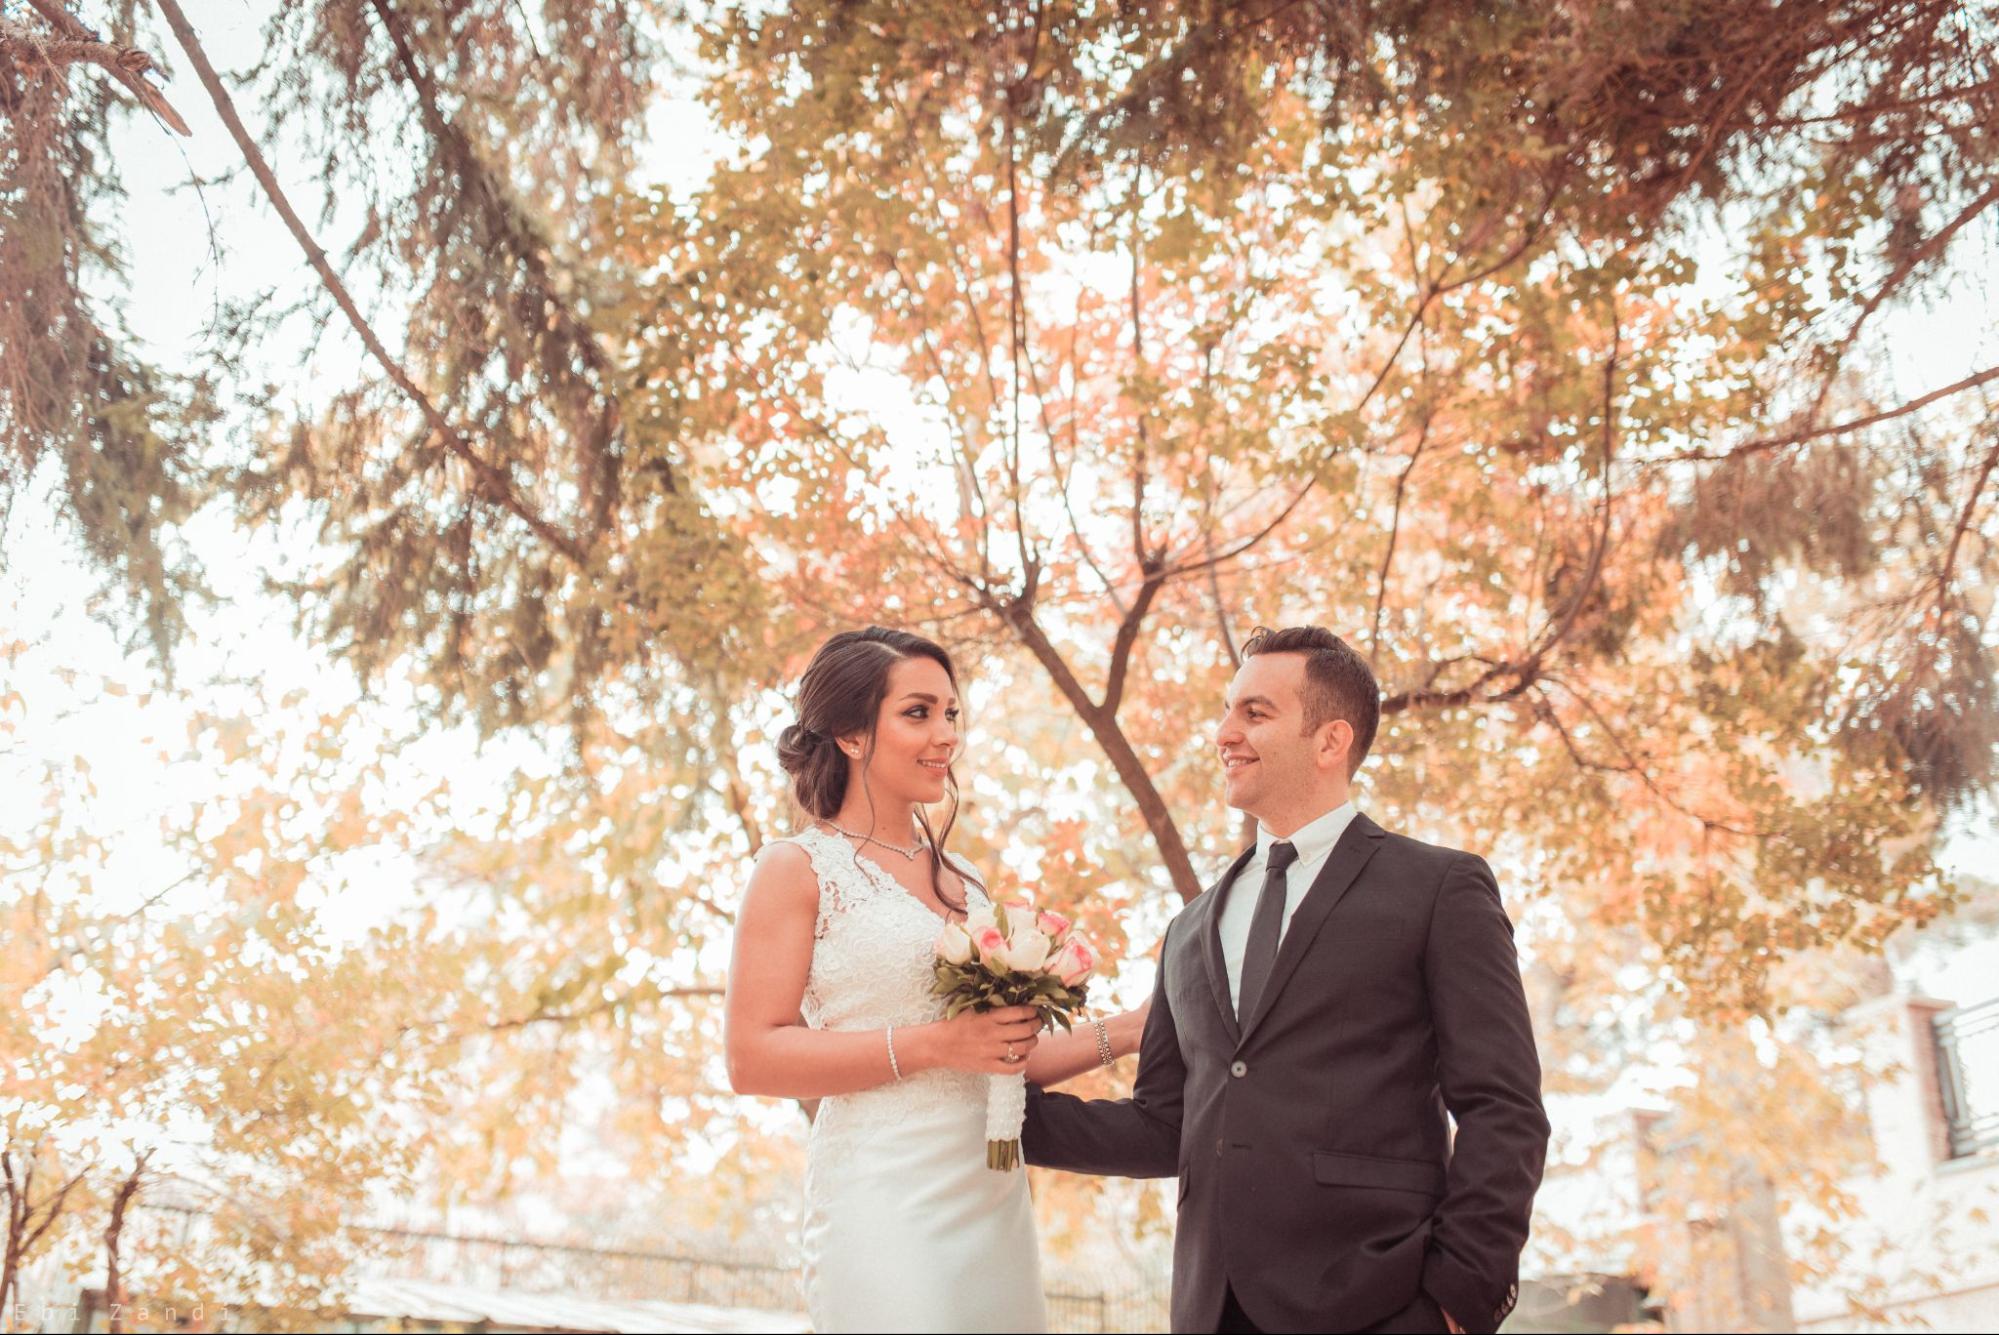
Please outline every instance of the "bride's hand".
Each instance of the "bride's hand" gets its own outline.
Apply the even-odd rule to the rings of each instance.
[[[930,1065],[984,1074],[1010,1074],[1022,1071],[1027,1057],[1036,1045],[1040,1022],[1037,1009],[1029,1006],[1013,1006],[983,1012],[967,1011],[952,1019],[922,1027]],[[1014,1060],[1006,1060],[1010,1049]]]

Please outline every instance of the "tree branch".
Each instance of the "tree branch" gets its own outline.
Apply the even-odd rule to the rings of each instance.
[[[567,1011],[538,1011],[522,1016],[489,1022],[484,1026],[488,1032],[501,1032],[541,1024],[571,1024],[611,1012],[640,1000],[659,1000],[722,996],[725,989],[718,986],[689,986],[649,990],[642,986],[636,986],[620,994],[585,1007]]]
[[[1406,466],[1398,476],[1393,500],[1390,529],[1381,565],[1377,573],[1377,589],[1369,639],[1369,660],[1376,660],[1379,650],[1379,638],[1388,586],[1388,578],[1397,546],[1406,491],[1411,477],[1430,439],[1435,414],[1429,395],[1429,367],[1427,343],[1425,339],[1418,344],[1422,369],[1420,381],[1424,406],[1417,439]]]
[[[325,254],[295,212],[253,137],[249,134],[177,0],[158,0],[161,10],[260,186],[325,286],[376,362],[419,411],[448,449],[465,463],[478,482],[477,495],[515,515],[548,545],[580,567],[588,563],[583,549],[520,498],[505,471],[481,458],[390,353],[364,317]]]
[[[1014,516],[1018,554],[1021,563],[1024,591],[1032,589],[1038,577],[1039,559],[1030,540],[1024,514],[1021,472],[1021,401],[1023,344],[1025,335],[1024,299],[1021,288],[1017,125],[1019,96],[1031,74],[1041,37],[1041,11],[1038,5],[1033,7],[1034,25],[1020,75],[1005,88],[1006,117],[1007,237],[1007,261],[1009,280],[1009,325],[1011,362],[1010,433],[1006,456],[1011,505]]]
[[[1316,486],[1316,478],[1303,484],[1290,498],[1275,517],[1249,537],[1226,550],[1208,555],[1196,560],[1171,564],[1166,569],[1167,578],[1173,578],[1211,568],[1240,557],[1254,548],[1286,522],[1290,516]]]
[[[1142,105],[1161,79],[1176,79],[1195,53],[1257,28],[1297,6],[1302,0],[1277,0],[1260,13],[1229,23],[1242,13],[1237,6],[1221,6],[1218,16],[1190,27],[1178,48],[1136,72],[1123,84],[1126,91],[1112,102],[1076,119],[1074,130],[1057,154],[1058,169],[1065,164],[1070,154],[1112,122],[1128,114],[1132,107]]]
[[[1769,118],[1759,123],[1758,130],[1799,129],[1813,125],[1860,120],[1870,120],[1947,101],[1963,100],[1999,87],[1999,80],[1990,79],[1968,85],[1943,89],[1919,96],[1868,103],[1820,115]]]
[[[1542,678],[1545,659],[1565,639],[1578,620],[1584,603],[1599,581],[1610,532],[1613,495],[1611,477],[1616,441],[1614,416],[1615,378],[1622,336],[1613,310],[1613,346],[1604,369],[1601,407],[1603,423],[1602,501],[1586,571],[1558,620],[1553,618],[1526,654],[1518,661],[1478,659],[1487,664],[1486,671],[1466,686],[1443,692],[1426,687],[1384,698],[1381,709],[1383,716],[1417,708],[1446,708],[1472,704],[1500,703],[1518,698]],[[1512,682],[1503,689],[1481,694],[1486,685],[1510,678]],[[1453,659],[1433,669],[1428,682],[1434,682],[1445,666],[1463,659]]]
[[[1453,279],[1426,280],[1419,272],[1418,278],[1424,285],[1424,292],[1383,365],[1350,411],[1356,414],[1364,410],[1385,383],[1410,340],[1424,324],[1429,306],[1440,296],[1498,272],[1523,256],[1540,234],[1551,212],[1558,185],[1551,182],[1546,185],[1545,197],[1535,219],[1523,228],[1521,239],[1504,254],[1484,266]],[[1301,487],[1273,520],[1242,542],[1222,552],[1206,554],[1200,561],[1172,565],[1172,575],[1195,571],[1245,555],[1283,524],[1317,484],[1314,478]],[[1412,269],[1418,268],[1412,240]]]
[[[1194,898],[1202,888],[1182,837],[1147,768],[1112,715],[1092,701],[1077,676],[1033,616],[1033,608],[1019,600],[998,598],[987,593],[979,595],[983,605],[1001,620],[1040,663],[1061,694],[1087,726],[1138,808],[1161,856],[1172,885],[1184,903]]]
[[[1218,631],[1226,654],[1232,667],[1239,669],[1243,662],[1231,629],[1228,611],[1221,586],[1218,567],[1211,563],[1207,566],[1208,586],[1216,617]],[[1205,536],[1209,554],[1213,553],[1211,530]]]
[[[1133,473],[1132,532],[1134,559],[1143,570],[1151,561],[1144,527],[1143,512],[1150,447],[1145,404],[1134,403],[1137,443]],[[1142,175],[1134,184],[1134,202],[1132,220],[1132,266],[1129,298],[1133,340],[1133,356],[1137,377],[1142,379],[1145,373],[1145,357],[1141,311],[1141,241],[1137,197],[1142,190]]]
[[[60,0],[28,0],[60,36],[52,43],[13,21],[0,16],[0,50],[13,45],[54,69],[76,62],[95,64],[123,84],[144,107],[180,136],[192,135],[188,125],[149,77],[158,68],[150,55],[141,49],[103,42],[98,35],[68,12]],[[14,60],[25,66],[32,61],[17,53]]]
[[[1987,484],[1999,463],[1999,442],[1987,451],[1965,502],[1956,519],[1950,540],[1935,577],[1937,585],[1937,604],[1940,610],[1946,601],[1958,554],[1965,536],[1972,524]]]
[[[1593,537],[1587,567],[1559,622],[1554,623],[1530,652],[1529,660],[1537,673],[1539,663],[1565,639],[1578,619],[1585,603],[1600,581],[1611,528],[1613,492],[1612,475],[1617,440],[1615,426],[1616,394],[1616,375],[1621,353],[1621,327],[1613,296],[1611,304],[1612,345],[1602,376],[1603,384],[1599,410],[1602,418],[1601,465],[1602,496],[1598,529]]]
[[[933,375],[942,385],[947,416],[958,457],[954,470],[961,479],[962,509],[972,518],[983,520],[987,517],[987,504],[975,470],[975,453],[966,427],[961,420],[958,389],[943,363],[934,329],[923,311],[920,295],[898,256],[888,252],[878,252],[898,279],[910,303],[910,318],[915,325],[919,344]],[[977,506],[975,513],[970,505],[974,500]]]
[[[710,689],[709,696],[716,723],[711,738],[711,754],[718,760],[723,782],[723,795],[746,836],[751,857],[756,856],[763,846],[764,838],[751,805],[749,788],[744,778],[738,756],[738,750],[729,734],[730,717],[728,704],[719,689]]]
[[[1144,569],[1142,582],[1130,608],[1119,623],[1112,647],[1101,709],[1106,716],[1114,719],[1119,709],[1126,684],[1131,657],[1144,619],[1154,598],[1166,581],[1164,569],[1154,562]]]
[[[1381,706],[1381,715],[1386,716],[1418,708],[1449,708],[1472,704],[1502,703],[1517,698],[1533,686],[1542,667],[1538,659],[1530,658],[1522,662],[1503,661],[1491,663],[1486,671],[1466,686],[1446,691],[1425,688],[1384,697]],[[1501,690],[1481,695],[1481,690],[1488,684],[1510,676],[1512,684]]]
[[[1865,302],[1834,352],[1805,420],[1808,427],[1816,424],[1840,369],[1867,322],[1895,291],[1926,261],[1941,253],[1953,236],[1999,200],[1999,182],[1995,182],[1943,228],[1910,251]]]
[[[1704,830],[1718,830],[1746,837],[1756,837],[1754,832],[1692,811],[1664,790],[1630,746],[1587,697],[1562,679],[1549,674],[1533,687],[1542,704],[1535,714],[1554,729],[1574,763],[1583,769],[1636,777],[1646,789],[1671,809],[1699,823]],[[1542,683],[1561,686],[1586,709],[1623,758],[1622,765],[1601,761],[1587,755],[1562,722]]]
[[[1078,417],[1077,402],[1080,392],[1080,378],[1075,354],[1085,292],[1079,288],[1075,316],[1071,324],[1070,351],[1069,462],[1065,465],[1060,453],[1060,437],[1053,424],[1047,399],[1038,372],[1031,343],[1026,347],[1026,368],[1031,389],[1035,395],[1044,433],[1048,440],[1051,466],[1055,472],[1057,491],[1071,532],[1084,563],[1099,581],[1121,618],[1128,610],[1114,583],[1102,569],[1080,527],[1070,493],[1073,464],[1080,450],[1076,427]]]
[[[581,487],[594,528],[609,526],[622,483],[614,464],[602,461],[614,456],[622,416],[618,398],[603,387],[611,365],[593,330],[557,294],[557,287],[544,252],[549,247],[475,148],[470,136],[444,111],[439,90],[429,71],[417,59],[403,19],[383,0],[369,0],[395,52],[431,136],[497,226],[513,259],[529,274],[547,328],[562,333],[561,356],[587,389],[593,412],[590,454],[582,454]],[[664,472],[665,491],[673,492],[677,487],[670,469]]]
[[[1809,427],[1781,435],[1759,438],[1721,451],[1690,451],[1638,461],[1638,466],[1648,468],[1687,462],[1722,462],[1755,454],[1790,448],[1818,439],[1848,434],[1919,411],[1940,400],[1979,386],[1999,378],[1999,365],[1994,365],[1894,408],[1880,411],[1826,427]]]

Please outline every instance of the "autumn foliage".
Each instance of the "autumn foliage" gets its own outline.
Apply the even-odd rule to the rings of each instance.
[[[556,1166],[551,1146],[585,1084],[611,1093],[608,1140],[638,1163],[721,1150],[750,1216],[794,1161],[718,1084],[713,996],[745,857],[791,819],[770,753],[790,681],[825,634],[873,620],[925,630],[959,654],[973,711],[962,846],[1002,887],[1030,887],[1133,969],[1243,833],[1217,799],[1206,728],[1249,628],[1312,621],[1348,637],[1384,683],[1384,723],[1359,798],[1385,825],[1488,853],[1522,932],[1552,1092],[1600,1091],[1668,1029],[1773,1022],[1784,1080],[1818,1116],[1828,1068],[1783,1017],[1832,1003],[1824,961],[1869,958],[1962,898],[1937,867],[1949,823],[1990,789],[1999,734],[1991,624],[1995,366],[1897,374],[1895,332],[1965,271],[1999,196],[1989,4],[1471,5],[799,3],[687,13],[655,5],[337,0],[280,7],[256,71],[217,75],[177,4],[108,6],[94,46],[55,0],[0,25],[0,283],[0,502],[44,494],[161,668],[175,662],[202,572],[179,533],[198,515],[310,539],[262,593],[372,690],[404,692],[417,730],[459,728],[540,754],[473,820],[443,792],[387,801],[408,740],[360,703],[280,742],[262,701],[190,740],[245,778],[174,842],[215,914],[140,931],[49,868],[82,858],[72,825],[20,825],[0,848],[7,1041],[33,1079],[8,1093],[5,1154],[38,1174],[10,1200],[100,1224],[121,1183],[162,1171],[145,1135],[54,1153],[41,1129],[76,1117],[199,1111],[212,1190],[293,1201],[277,1232],[306,1248],[361,1199],[355,1181],[425,1177],[441,1198],[493,1200]],[[166,366],[121,334],[116,283],[120,129],[136,77],[242,158],[237,182],[310,259],[291,288],[218,304],[211,340]],[[480,909],[385,926],[360,949],[321,954],[299,896],[367,849],[388,850],[427,900]],[[660,187],[639,151],[663,88],[699,102],[718,146],[698,187]],[[302,401],[260,357],[321,324],[352,340],[351,374]],[[93,977],[106,1025],[74,1053],[48,1053],[35,1006],[49,978]],[[1720,1141],[1744,1110],[1720,1096],[1688,1101]],[[176,52],[172,84],[125,61],[118,49]],[[1824,1162],[1792,1175],[1823,1197]]]

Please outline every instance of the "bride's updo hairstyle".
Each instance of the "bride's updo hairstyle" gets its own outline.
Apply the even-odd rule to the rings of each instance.
[[[940,665],[956,690],[955,668],[947,652],[936,643],[915,633],[872,625],[862,630],[839,632],[820,646],[805,669],[798,687],[798,721],[784,729],[778,739],[778,758],[800,807],[814,819],[831,820],[846,800],[851,766],[837,739],[861,734],[867,739],[859,764],[863,771],[874,754],[877,721],[893,666],[908,659],[925,656]],[[931,869],[932,887],[940,902],[961,911],[965,906],[943,895],[941,876],[944,846],[958,813],[959,795],[955,773],[947,768],[945,786],[951,803],[941,828],[933,830],[928,814],[920,804],[915,812],[925,837],[935,851]]]

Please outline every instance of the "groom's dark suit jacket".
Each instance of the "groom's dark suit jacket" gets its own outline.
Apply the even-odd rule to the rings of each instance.
[[[1169,925],[1131,1099],[1090,1101],[1031,1089],[1023,1149],[1030,1164],[1087,1173],[1180,1178],[1171,1311],[1174,1331],[1216,1331],[1227,1290],[1263,1331],[1356,1331],[1387,1318],[1424,1323],[1425,1294],[1470,1332],[1492,1332],[1515,1304],[1518,1262],[1550,1132],[1539,1094],[1541,1078],[1510,927],[1492,873],[1481,858],[1391,834],[1359,814],[1338,841],[1290,921],[1255,1014],[1236,1020],[1216,926],[1225,896],[1260,889],[1234,883],[1252,848]]]

